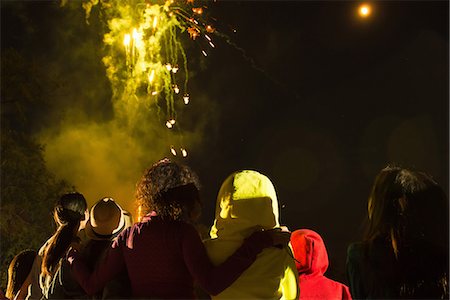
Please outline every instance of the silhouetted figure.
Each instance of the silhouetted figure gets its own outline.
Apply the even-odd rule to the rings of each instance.
[[[371,298],[442,299],[449,297],[448,286],[449,255],[448,240],[449,229],[448,208],[448,199],[441,187],[429,176],[425,173],[394,167],[387,167],[376,176],[368,202],[368,217],[367,230],[363,241],[349,246],[347,260],[347,268],[352,296],[359,299]]]
[[[255,171],[243,170],[231,174],[223,183],[217,197],[215,222],[210,231],[211,239],[204,242],[212,262],[217,265],[225,261],[234,251],[240,247],[245,239],[253,232],[256,226],[265,230],[277,228],[281,230],[279,219],[278,203],[275,189],[269,178]],[[272,247],[264,250],[250,267],[229,287],[212,299],[281,299],[298,299],[298,284],[295,265],[290,248],[287,246],[283,248]]]
[[[37,254],[36,250],[24,250],[15,256],[10,263],[8,270],[8,280],[6,292],[6,298],[12,299],[16,296],[22,285],[25,281],[28,275],[31,270],[34,260]]]
[[[244,244],[222,265],[215,267],[211,264],[199,235],[191,223],[200,215],[200,200],[198,190],[198,180],[195,174],[186,166],[163,159],[147,170],[138,184],[136,195],[140,211],[146,214],[142,220],[120,234],[106,254],[105,260],[91,274],[76,250],[72,250],[69,258],[73,263],[73,270],[78,280],[88,294],[92,295],[123,270],[127,269],[131,284],[132,297],[143,298],[164,298],[181,299],[194,298],[194,279],[203,288],[211,294],[217,294],[228,286],[246,269],[251,265],[263,248],[283,242],[287,243],[286,236],[270,232],[259,231],[250,236]]]
[[[300,229],[291,233],[291,246],[293,250],[296,265],[298,273],[300,290],[300,299],[307,300],[316,300],[321,299],[328,300],[351,299],[349,288],[345,285],[339,282],[326,278],[325,273],[329,265],[328,254],[323,240],[317,232],[307,229]]]
[[[81,251],[89,269],[93,271],[98,264],[105,258],[106,251],[121,232],[133,224],[132,217],[130,213],[122,209],[118,203],[114,199],[106,197],[94,204],[90,211],[90,216],[84,231],[87,239],[86,244]],[[125,299],[131,297],[131,287],[126,270],[120,274],[106,285],[105,288],[94,296],[95,299]]]
[[[51,299],[80,298],[86,297],[84,292],[78,284],[73,278],[66,260],[66,256],[71,244],[79,240],[77,236],[78,231],[84,227],[86,223],[88,215],[87,204],[83,195],[75,192],[62,195],[57,202],[53,210],[54,219],[57,226],[57,230],[46,242],[39,251],[34,261],[32,269],[21,289],[17,299],[42,299],[40,298]]]

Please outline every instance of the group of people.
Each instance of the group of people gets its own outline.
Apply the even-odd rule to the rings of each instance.
[[[214,223],[210,230],[210,238],[203,240],[194,226],[201,213],[202,204],[199,194],[199,180],[195,173],[186,165],[163,159],[147,169],[137,185],[136,194],[137,204],[144,217],[134,224],[130,214],[111,198],[102,198],[89,211],[83,194],[71,193],[63,195],[54,207],[54,217],[58,227],[56,231],[37,252],[28,250],[18,254],[13,260],[8,271],[8,287],[6,293],[7,299],[93,299],[126,299],[130,298],[167,299],[215,298],[220,299],[297,299],[435,298],[440,299],[448,298],[448,199],[441,187],[424,173],[393,167],[384,168],[376,177],[368,202],[367,232],[362,242],[351,244],[348,249],[347,266],[349,287],[324,276],[328,266],[328,256],[325,244],[318,232],[308,229],[299,229],[291,232],[279,223],[279,207],[275,189],[269,178],[257,171],[247,170],[234,172],[222,184],[217,199]]]

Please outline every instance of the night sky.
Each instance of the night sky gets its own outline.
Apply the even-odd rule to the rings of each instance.
[[[448,191],[449,140],[448,1],[390,1],[374,2],[372,15],[363,21],[355,13],[359,2],[339,1],[217,1],[208,5],[208,9],[236,47],[216,37],[217,48],[204,60],[193,45],[189,50],[190,93],[193,100],[184,116],[188,131],[199,118],[208,125],[202,129],[200,142],[190,152],[185,162],[198,173],[203,186],[201,191],[204,201],[203,223],[209,226],[213,221],[215,198],[222,181],[232,172],[241,169],[253,169],[265,174],[274,182],[282,206],[281,221],[291,229],[310,228],[321,234],[327,246],[330,258],[329,277],[345,282],[345,255],[347,244],[360,238],[370,186],[377,172],[389,163],[420,169],[429,173]],[[37,58],[37,63],[68,66],[64,72],[74,74],[80,69],[80,76],[67,83],[74,92],[80,87],[93,91],[92,81],[83,81],[83,72],[96,69],[97,86],[108,87],[107,79],[102,79],[102,63],[95,57],[85,64],[57,59],[61,41],[52,40],[53,31],[71,31],[64,9],[45,1],[31,3],[25,13],[33,22],[32,30],[16,27],[27,22],[2,10],[2,51],[8,47],[20,49]],[[102,102],[70,104],[91,111],[98,118],[106,118],[110,112]],[[79,22],[76,30],[84,30],[86,40],[93,36],[92,29],[84,29],[85,23]],[[95,96],[108,100],[110,91],[97,89]],[[50,110],[64,109],[69,102],[63,100]],[[51,126],[45,118],[36,117],[42,127]],[[73,34],[73,49],[83,39]]]

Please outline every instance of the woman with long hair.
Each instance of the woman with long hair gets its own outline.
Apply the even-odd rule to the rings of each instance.
[[[5,294],[8,299],[14,299],[15,296],[19,291],[22,285],[25,281],[30,271],[33,264],[35,258],[37,254],[35,250],[24,250],[15,256],[10,263],[8,270],[8,281],[7,285],[6,294]]]
[[[49,238],[39,250],[29,274],[16,297],[18,299],[34,299],[51,298],[58,299],[78,297],[79,298],[85,295],[83,291],[72,277],[70,273],[69,265],[65,259],[68,250],[71,244],[79,240],[77,236],[78,231],[83,228],[88,218],[87,202],[83,195],[77,192],[73,192],[62,195],[55,204],[53,211],[54,218],[57,228],[56,232]]]
[[[403,298],[412,299],[423,298],[444,299],[449,297],[448,285],[449,255],[448,237],[449,231],[448,206],[448,199],[443,190],[430,176],[424,173],[396,167],[385,167],[376,177],[368,202],[368,218],[365,236],[363,242],[351,244],[348,249],[347,260],[347,269],[352,297],[357,299],[376,298],[385,298],[396,299]]]
[[[256,257],[264,248],[279,244],[288,244],[290,234],[270,231],[257,231],[252,235],[220,266],[214,267],[211,263],[198,233],[192,224],[199,217],[201,205],[199,196],[197,176],[186,166],[165,159],[158,162],[146,171],[137,186],[136,197],[141,212],[145,215],[141,221],[121,233],[110,248],[103,262],[91,273],[76,250],[72,250],[69,258],[72,262],[74,274],[82,287],[90,296],[98,291],[112,278],[126,269],[131,283],[132,297],[162,299],[184,299],[195,298],[194,281],[210,294],[218,294],[238,278],[240,274],[252,264]]]

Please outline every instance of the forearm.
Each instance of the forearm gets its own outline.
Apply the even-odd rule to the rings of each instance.
[[[240,248],[239,248],[224,262],[218,266],[213,266],[208,257],[203,244],[198,245],[193,243],[187,249],[185,260],[194,278],[205,291],[212,295],[217,295],[232,284],[256,259],[257,256],[263,249],[272,245],[272,239],[267,235],[262,233],[260,234],[255,234],[246,239]]]

